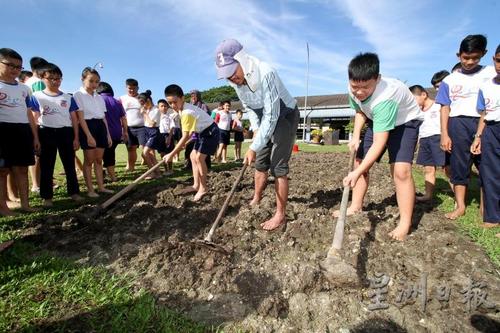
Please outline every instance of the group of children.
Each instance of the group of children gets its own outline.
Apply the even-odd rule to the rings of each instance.
[[[41,173],[40,194],[46,206],[52,206],[52,179],[56,154],[60,155],[66,174],[68,196],[81,201],[75,169],[75,152],[80,146],[84,151],[83,171],[89,196],[96,197],[92,182],[92,172],[94,168],[99,192],[111,193],[104,185],[102,163],[106,148],[113,149],[105,159],[110,177],[114,177],[114,149],[119,142],[126,141],[128,149],[127,170],[133,171],[137,158],[137,147],[142,146],[143,157],[149,168],[157,164],[156,152],[160,153],[166,165],[166,172],[172,172],[172,162],[189,143],[194,147],[190,154],[194,183],[184,191],[194,194],[194,200],[199,201],[207,192],[207,156],[216,154],[216,159],[226,163],[230,132],[235,131],[236,159],[241,159],[241,144],[243,140],[242,111],[236,111],[236,119],[232,119],[229,102],[223,102],[213,117],[204,109],[184,101],[184,93],[181,87],[172,84],[165,88],[165,99],[160,99],[155,107],[149,90],[139,95],[137,80],[126,79],[127,94],[116,100],[106,100],[107,86],[101,87],[104,98],[96,92],[100,83],[99,73],[95,69],[85,68],[82,73],[82,87],[73,96],[59,91],[63,73],[56,65],[46,62],[38,72],[40,89],[32,93],[28,87],[16,82],[22,67],[22,58],[16,51],[4,48],[0,52],[0,211],[3,216],[12,214],[7,205],[6,178],[11,171],[16,182],[23,209],[29,210],[27,166],[34,164],[34,154],[39,155]],[[368,189],[370,169],[387,148],[400,212],[400,224],[389,234],[393,239],[404,240],[410,231],[415,201],[431,201],[435,184],[436,168],[443,167],[450,180],[456,203],[454,210],[445,217],[455,219],[465,214],[465,200],[472,164],[477,165],[481,187],[481,211],[485,227],[499,226],[500,220],[500,186],[494,175],[500,160],[500,45],[493,56],[494,67],[480,65],[480,60],[486,53],[486,38],[481,35],[469,35],[461,43],[457,55],[461,63],[452,73],[442,71],[435,74],[431,82],[438,92],[435,102],[421,85],[407,86],[398,80],[380,76],[378,56],[372,53],[362,53],[352,59],[348,68],[350,106],[356,110],[353,138],[349,145],[352,150],[358,150],[355,167],[344,180],[344,185],[353,187],[352,203],[348,209],[348,215],[362,210],[364,197]],[[426,185],[424,195],[416,197],[411,167],[417,142],[420,146],[416,163],[424,166]],[[117,110],[111,119],[107,113],[114,102]],[[367,129],[362,139],[361,132],[366,123]],[[10,141],[16,137],[15,150]]]
[[[450,73],[442,71],[435,74],[431,82],[438,92],[435,101],[430,98],[426,90],[420,84],[409,88],[400,81],[381,76],[379,72],[379,61],[376,54],[366,53],[357,56],[349,63],[349,99],[351,107],[356,110],[353,138],[349,144],[352,151],[357,149],[357,159],[354,170],[344,179],[344,185],[353,187],[352,203],[348,209],[348,215],[361,211],[369,180],[369,170],[387,148],[396,190],[396,196],[400,214],[399,225],[388,235],[397,240],[404,240],[411,228],[415,195],[415,189],[411,169],[415,149],[419,141],[417,164],[424,165],[426,186],[424,196],[416,197],[416,201],[426,201],[432,198],[435,182],[436,167],[443,167],[450,180],[455,198],[455,209],[444,216],[450,219],[455,219],[465,214],[466,207],[465,200],[473,163],[478,169],[481,188],[481,212],[483,219],[482,226],[486,228],[500,226],[500,185],[495,176],[500,159],[500,45],[493,56],[494,67],[480,65],[480,60],[486,53],[487,39],[482,35],[469,35],[462,41],[458,52],[459,64]],[[362,140],[361,131],[366,123],[367,129]]]

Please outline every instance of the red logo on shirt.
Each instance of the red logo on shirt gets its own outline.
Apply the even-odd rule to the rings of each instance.
[[[0,92],[0,100],[3,100],[7,98],[7,94]]]
[[[459,98],[463,98],[464,97],[462,94],[463,86],[461,85],[455,85],[451,87],[451,91],[450,98],[451,100],[455,101]]]
[[[60,104],[62,106],[60,107],[66,108],[67,106],[68,105],[66,100],[62,100]]]

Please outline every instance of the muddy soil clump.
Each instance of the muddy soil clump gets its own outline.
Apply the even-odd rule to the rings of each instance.
[[[222,223],[214,235],[213,241],[226,247],[232,254],[224,255],[196,246],[191,240],[204,238],[239,172],[237,168],[231,171],[211,172],[209,176],[211,191],[200,203],[194,203],[191,196],[175,196],[177,188],[187,184],[141,187],[93,221],[84,221],[73,216],[55,218],[39,223],[31,236],[44,248],[86,264],[103,264],[115,273],[126,273],[136,277],[137,286],[145,288],[155,295],[159,303],[182,312],[194,320],[225,327],[225,331],[279,332],[454,332],[497,331],[500,320],[498,308],[500,297],[499,272],[479,247],[457,231],[456,224],[447,220],[430,205],[416,206],[412,232],[405,243],[393,241],[387,235],[398,223],[398,211],[388,164],[376,164],[371,172],[371,185],[366,198],[364,212],[348,218],[342,254],[345,261],[355,267],[363,284],[358,288],[344,288],[330,284],[322,274],[319,264],[325,257],[332,241],[335,221],[331,214],[339,206],[342,193],[341,182],[347,171],[348,154],[312,154],[300,153],[293,156],[291,162],[289,203],[287,210],[288,225],[275,232],[262,231],[260,224],[273,215],[275,207],[274,185],[270,179],[263,201],[256,207],[248,206],[253,192],[253,173],[248,171],[238,188]]]

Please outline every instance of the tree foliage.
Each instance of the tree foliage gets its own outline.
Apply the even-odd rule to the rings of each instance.
[[[226,100],[235,101],[239,101],[238,97],[235,90],[229,85],[224,85],[226,86],[214,87],[204,91],[199,91],[201,92],[202,100],[206,103],[220,102]],[[185,99],[189,101],[190,95],[189,93],[185,95]]]

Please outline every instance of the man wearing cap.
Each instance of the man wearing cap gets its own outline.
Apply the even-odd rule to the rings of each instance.
[[[233,39],[228,39],[221,42],[216,49],[215,59],[218,79],[227,79],[236,92],[243,106],[247,110],[254,134],[253,141],[245,155],[244,163],[248,165],[255,161],[255,193],[250,205],[258,205],[267,184],[268,170],[275,178],[275,186],[277,205],[275,216],[261,224],[264,230],[271,231],[286,223],[285,213],[288,194],[288,183],[289,161],[295,139],[299,118],[299,113],[296,100],[289,94],[275,70],[268,64],[246,53],[240,43]]]

